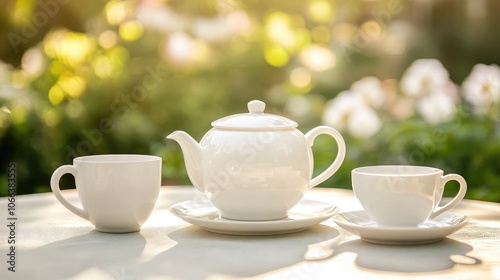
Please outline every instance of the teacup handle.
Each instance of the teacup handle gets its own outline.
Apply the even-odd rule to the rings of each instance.
[[[60,203],[69,210],[75,214],[89,221],[88,213],[82,209],[76,207],[66,200],[62,195],[59,187],[59,183],[60,179],[64,174],[68,173],[73,175],[76,179],[78,175],[78,170],[74,166],[68,165],[63,165],[55,170],[52,175],[50,184],[53,193]]]
[[[465,195],[467,190],[467,184],[464,178],[461,176],[457,174],[449,174],[441,177],[441,188],[444,188],[447,182],[454,180],[458,182],[460,186],[460,188],[456,196],[449,202],[445,205],[441,207],[436,207],[436,209],[431,213],[430,218],[431,219],[436,217],[445,212],[449,210],[461,202]]]
[[[343,137],[338,131],[333,128],[326,126],[319,126],[312,129],[304,135],[309,146],[312,147],[314,143],[316,137],[322,134],[326,134],[332,136],[335,140],[338,147],[338,151],[336,159],[333,162],[327,169],[312,179],[309,184],[309,189],[314,187],[323,182],[333,175],[340,167],[345,157],[346,149],[345,143]],[[310,161],[313,161],[312,157]],[[310,163],[313,165],[313,162]]]

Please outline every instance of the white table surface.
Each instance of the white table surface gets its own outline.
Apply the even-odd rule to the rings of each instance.
[[[169,207],[175,203],[196,198],[201,195],[192,187],[179,187],[167,186],[162,188],[155,210],[140,232],[125,234],[109,234],[97,232],[89,222],[78,217],[67,210],[49,193],[17,196],[16,273],[7,270],[7,198],[0,198],[0,244],[1,248],[0,279],[223,279],[401,279],[402,275],[408,278],[443,279],[500,279],[500,204],[468,200],[464,201],[452,211],[469,215],[470,221],[466,227],[437,243],[417,246],[386,246],[367,243],[339,227],[330,219],[303,232],[277,236],[235,236],[212,233],[187,223],[169,212]],[[357,210],[361,208],[350,190],[316,188],[306,194],[306,198],[333,203],[343,211]],[[70,190],[62,192],[72,201],[77,201],[76,191]]]

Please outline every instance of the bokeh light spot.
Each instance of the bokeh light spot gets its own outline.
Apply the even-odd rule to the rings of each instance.
[[[104,79],[108,77],[111,77],[113,73],[113,64],[110,58],[105,55],[98,55],[93,61],[93,66],[95,73],[99,78]]]
[[[53,127],[57,126],[60,122],[61,121],[61,117],[58,113],[58,112],[53,109],[47,109],[43,114],[43,119],[47,126],[49,127]]]
[[[114,31],[110,30],[106,30],[100,34],[98,38],[98,42],[100,46],[106,49],[109,49],[113,47],[117,44],[118,37],[116,33]]]
[[[116,1],[110,1],[105,7],[105,12],[106,18],[109,24],[112,25],[117,25],[119,24],[126,19],[127,15],[127,9],[124,2]]]
[[[83,113],[84,109],[84,105],[78,100],[71,100],[67,105],[65,110],[67,115],[71,118],[76,118],[80,116]]]
[[[132,21],[128,21],[121,24],[120,23],[119,32],[120,36],[123,40],[128,41],[134,41],[138,39],[142,36],[143,32],[143,27],[141,23],[137,21],[133,20]]]
[[[298,88],[305,88],[309,86],[312,80],[310,72],[306,69],[302,67],[298,67],[294,69],[293,69],[290,74],[290,81],[292,85]]]
[[[84,62],[95,49],[95,43],[93,39],[85,34],[82,33],[72,32],[65,30],[57,30],[59,31],[52,32],[47,35],[44,40],[44,48],[47,56],[58,59],[66,65],[71,67],[75,67]]]
[[[311,30],[312,38],[315,42],[322,43],[326,44],[327,43],[331,40],[331,36],[330,31],[326,26],[316,26]]]
[[[41,74],[42,74],[45,68],[46,63],[42,54],[40,50],[36,48],[31,48],[23,54],[22,59],[22,69],[29,75],[33,77],[37,77]]]
[[[264,54],[265,56],[265,60],[271,65],[277,67],[281,67],[287,64],[289,60],[289,56],[287,52],[284,50],[280,48],[272,47],[274,48],[270,48],[266,49]]]
[[[77,98],[81,96],[85,90],[86,86],[86,84],[85,80],[81,77],[77,76],[68,75],[66,76],[62,76],[59,81],[58,83],[60,86],[69,97],[73,98]]]
[[[369,37],[370,39],[375,40],[381,37],[382,33],[382,28],[379,23],[373,20],[371,20],[364,22],[361,26],[361,31]]]
[[[28,86],[30,82],[30,78],[28,74],[23,70],[14,70],[12,73],[12,86],[16,88],[23,88]]]
[[[33,8],[33,7],[36,3],[35,1],[25,0],[17,0],[10,3],[14,3],[15,7],[11,16],[13,21],[16,25],[21,26],[26,23],[26,19],[32,16]],[[2,7],[2,9],[6,9],[7,11],[8,4]]]
[[[308,6],[308,13],[310,18],[315,21],[325,23],[323,22],[328,22],[332,20],[334,11],[333,7],[331,3],[325,0],[310,0]]]
[[[266,34],[273,42],[278,44],[288,49],[293,49],[296,44],[296,39],[293,32],[292,27],[292,20],[289,15],[282,12],[273,12],[266,16]]]
[[[64,91],[60,86],[56,84],[57,85],[52,86],[50,90],[49,91],[48,96],[49,100],[53,105],[57,105],[61,103],[64,99],[65,95],[64,96]]]
[[[328,48],[323,46],[317,45],[311,45],[311,46],[302,50],[300,54],[300,60],[303,65],[314,71],[318,71],[319,72],[324,71],[331,68],[335,66],[336,62],[336,57],[334,53]]]
[[[0,129],[8,128],[10,124],[11,112],[7,107],[3,106],[0,109]]]

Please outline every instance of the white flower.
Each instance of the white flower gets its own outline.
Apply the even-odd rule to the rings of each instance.
[[[382,82],[378,78],[372,77],[365,77],[358,81],[357,81],[351,85],[350,91],[356,94],[358,94],[363,98],[366,103],[374,108],[380,108],[384,105],[386,97],[385,96],[384,90],[382,87]]]
[[[323,114],[323,122],[328,125],[337,129],[342,130],[346,128],[349,116],[352,111],[359,107],[365,107],[363,99],[358,95],[353,94],[347,91],[343,91],[337,95],[334,99],[330,100],[326,105],[325,110]]]
[[[487,108],[493,104],[499,103],[500,99],[500,67],[497,65],[489,65],[479,64],[474,66],[470,74],[463,82],[462,86],[464,98],[470,103],[476,107],[477,111],[482,112],[486,111]]]
[[[401,80],[401,88],[404,94],[414,99],[416,110],[423,119],[429,123],[434,124],[447,120],[455,113],[458,100],[457,90],[456,86],[449,78],[449,74],[440,61],[433,59],[421,59],[415,61],[405,72]]]
[[[368,138],[376,134],[382,127],[382,123],[376,112],[372,108],[365,106],[366,107],[361,107],[351,112],[351,115],[349,116],[347,129],[350,134],[355,137],[360,138]]]
[[[418,100],[416,106],[419,113],[426,121],[432,124],[436,124],[446,120],[450,118],[454,114],[456,110],[456,105],[455,101],[449,93],[442,91],[437,91],[425,96]]]
[[[423,96],[438,88],[447,86],[449,83],[449,74],[440,61],[433,59],[419,59],[412,63],[408,69],[405,72],[401,80],[401,88],[404,94],[411,97],[418,97]]]
[[[352,136],[362,138],[367,138],[372,136],[380,130],[382,123],[376,112],[366,104],[361,95],[346,91],[344,91],[332,100],[327,103],[323,116],[323,122],[328,125],[341,130],[347,130]]]

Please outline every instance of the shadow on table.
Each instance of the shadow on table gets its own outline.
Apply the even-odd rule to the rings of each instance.
[[[195,226],[189,226],[169,233],[168,237],[178,244],[161,253],[148,262],[142,264],[135,269],[141,269],[140,274],[151,276],[171,277],[177,279],[204,279],[208,276],[245,277],[250,277],[281,269],[302,262],[309,245],[335,238],[340,234],[335,228],[322,225],[317,225],[305,231],[297,233],[271,236],[235,236],[212,233]],[[134,275],[133,270],[130,275]]]
[[[109,277],[113,279],[113,270],[118,264],[121,267],[135,263],[142,253],[146,244],[146,240],[139,232],[119,234],[109,234],[96,231],[92,231],[87,233],[51,243],[35,249],[29,250],[19,250],[19,257],[22,262],[22,266],[19,270],[18,276],[23,276],[18,279],[40,279],[40,275],[45,275],[50,271],[51,279],[68,279],[90,268],[97,268],[103,271],[111,271]],[[116,262],[120,259],[120,263]]]
[[[450,269],[456,264],[477,265],[481,264],[481,260],[467,255],[467,253],[472,251],[473,247],[467,244],[451,239],[446,238],[438,243],[424,245],[408,246],[398,246],[371,244],[358,239],[351,241],[332,247],[333,253],[333,257],[342,253],[349,252],[357,254],[356,265],[363,268],[382,271],[415,273],[418,272],[432,272]]]

